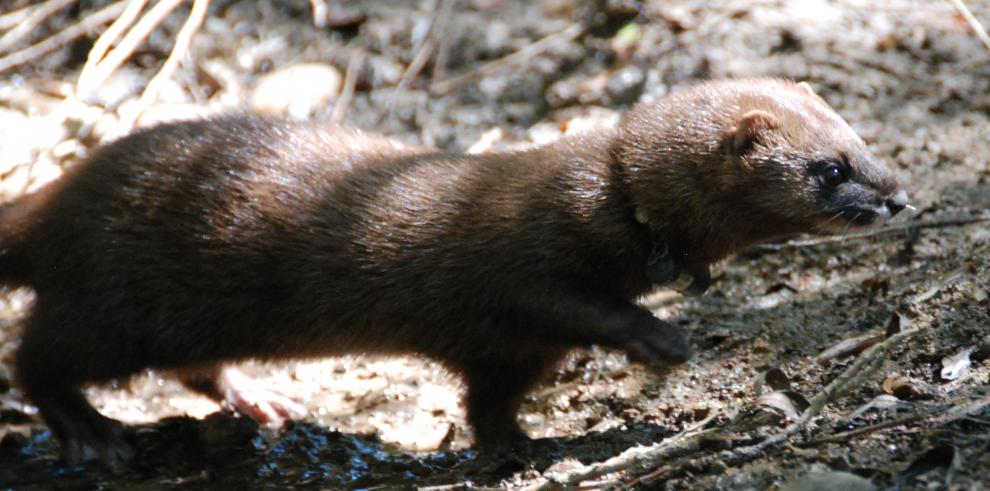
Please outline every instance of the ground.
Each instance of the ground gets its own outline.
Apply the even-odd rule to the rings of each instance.
[[[165,373],[151,372],[86,392],[102,413],[130,424],[127,434],[139,451],[132,464],[115,472],[96,466],[62,468],[55,443],[15,385],[10,361],[32,293],[18,289],[0,295],[0,489],[293,487],[370,488],[437,486],[447,489],[482,487],[655,487],[673,489],[813,489],[815,475],[837,489],[982,489],[990,479],[990,186],[990,51],[953,3],[933,0],[600,1],[425,0],[418,2],[336,1],[324,26],[315,28],[312,5],[304,1],[214,1],[176,71],[165,79],[151,105],[137,102],[148,81],[162,68],[190,11],[185,4],[164,20],[124,63],[72,101],[86,58],[105,23],[45,54],[8,68],[9,55],[112,5],[104,1],[80,1],[46,16],[17,43],[0,43],[0,176],[5,200],[42,185],[97,146],[139,123],[238,109],[277,111],[346,124],[454,151],[491,151],[535,144],[595,124],[608,124],[633,103],[662,96],[705,79],[775,76],[807,81],[854,127],[908,188],[914,210],[874,234],[792,241],[748,250],[718,266],[710,293],[692,300],[662,290],[642,300],[645,306],[688,331],[698,354],[685,365],[661,374],[628,362],[623,354],[596,349],[576,353],[527,399],[519,419],[535,442],[530,448],[495,453],[472,450],[457,381],[425,360],[348,358],[279,365],[246,364],[241,370],[302,400],[309,414],[277,430],[259,427],[186,390]],[[31,22],[19,10],[29,2],[14,0],[0,16],[0,28],[7,34]],[[977,20],[990,24],[990,3],[968,1]],[[312,62],[299,73],[288,68]]]

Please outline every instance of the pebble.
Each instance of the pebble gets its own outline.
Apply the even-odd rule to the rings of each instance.
[[[314,63],[305,63],[286,67],[260,77],[251,97],[250,107],[257,112],[275,114],[286,114],[300,118],[306,118],[321,110],[326,109],[339,93],[341,82],[340,72],[332,66]]]
[[[782,485],[780,491],[874,491],[878,488],[871,481],[851,473],[835,471],[830,471],[826,472],[811,473]]]

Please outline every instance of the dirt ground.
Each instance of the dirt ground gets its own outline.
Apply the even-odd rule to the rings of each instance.
[[[915,210],[870,237],[810,238],[752,249],[718,266],[710,293],[692,300],[662,290],[642,301],[659,316],[686,328],[699,352],[688,364],[661,374],[628,363],[623,354],[596,349],[576,353],[525,402],[519,421],[535,440],[530,448],[495,453],[472,450],[457,381],[425,360],[346,358],[277,365],[246,364],[242,369],[260,382],[297,396],[309,413],[279,429],[261,428],[182,388],[168,373],[153,372],[86,392],[103,414],[126,422],[139,454],[125,470],[60,466],[56,443],[14,384],[10,361],[32,293],[21,289],[0,294],[0,489],[331,488],[502,488],[819,489],[984,489],[990,486],[990,129],[990,53],[951,2],[939,0],[571,1],[448,0],[330,2],[327,25],[316,27],[309,1],[214,1],[181,64],[148,107],[138,102],[144,88],[165,62],[190,11],[187,3],[167,17],[126,61],[79,99],[70,98],[102,25],[0,74],[0,190],[5,200],[50,181],[101,143],[129,130],[137,107],[145,109],[136,124],[248,108],[329,120],[455,151],[507,149],[537,143],[596,124],[611,124],[623,109],[707,79],[776,76],[807,81],[852,125],[907,185]],[[5,46],[6,34],[29,21],[17,15],[28,1],[0,1],[0,58],[41,40],[112,4],[80,0],[47,16],[22,39]],[[990,26],[990,2],[969,0],[974,17]],[[310,71],[289,70],[306,62]]]

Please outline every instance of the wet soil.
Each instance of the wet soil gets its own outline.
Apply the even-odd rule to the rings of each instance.
[[[580,126],[607,123],[634,102],[661,96],[705,79],[776,76],[808,81],[894,169],[910,191],[914,212],[881,234],[757,247],[719,265],[709,294],[693,300],[662,291],[642,300],[659,316],[687,329],[699,354],[685,365],[661,374],[628,362],[623,354],[596,349],[576,353],[527,399],[519,418],[534,440],[528,448],[484,452],[473,449],[460,400],[459,382],[425,360],[349,358],[241,367],[260,382],[297,396],[310,413],[280,429],[262,428],[183,388],[166,373],[154,372],[86,392],[102,413],[130,424],[127,433],[139,454],[125,469],[62,466],[52,437],[12,382],[11,354],[17,345],[19,322],[31,305],[30,291],[6,291],[0,298],[0,488],[31,489],[302,487],[330,488],[469,487],[524,487],[636,447],[674,441],[683,432],[729,425],[743,415],[765,415],[746,431],[722,433],[690,451],[646,469],[632,467],[586,481],[585,486],[645,486],[673,489],[779,489],[807,474],[847,471],[885,489],[984,489],[990,478],[990,224],[982,219],[990,206],[990,52],[949,2],[931,0],[837,1],[567,1],[333,1],[328,26],[314,27],[310,2],[215,1],[185,60],[162,92],[154,109],[184,115],[245,108],[265,76],[302,62],[321,63],[345,78],[351,64],[355,90],[342,119],[349,125],[452,150],[511,148],[543,141]],[[7,199],[39,186],[126,127],[124,114],[165,60],[188,13],[188,5],[169,16],[133,56],[83,102],[64,104],[99,31],[0,75],[0,190]],[[862,336],[887,331],[893,321],[921,329],[891,351],[877,372],[826,405],[804,430],[753,458],[718,465],[717,456],[781,432],[788,424],[788,405],[812,399],[855,361],[867,344]],[[34,42],[73,23],[107,3],[84,0],[40,24]],[[341,99],[307,107],[307,117],[329,121]],[[990,3],[968,1],[977,18],[990,25]],[[790,389],[784,400],[762,397],[770,385]],[[550,35],[544,50],[528,54],[527,47]]]

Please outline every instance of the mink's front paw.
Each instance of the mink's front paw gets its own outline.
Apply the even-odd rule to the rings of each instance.
[[[678,364],[686,362],[693,354],[693,350],[687,341],[682,330],[666,322],[654,318],[651,322],[645,322],[639,325],[633,332],[625,350],[631,360],[648,364],[655,363]]]

